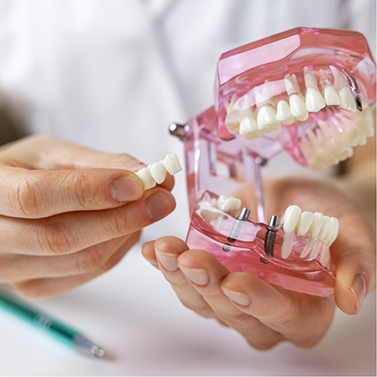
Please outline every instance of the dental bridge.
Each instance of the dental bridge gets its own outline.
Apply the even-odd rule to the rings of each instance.
[[[266,222],[261,174],[261,170],[268,160],[286,151],[299,164],[316,171],[352,157],[354,146],[366,144],[366,138],[374,135],[372,108],[376,100],[376,66],[365,37],[356,31],[306,28],[302,26],[223,53],[217,64],[215,83],[215,105],[183,124],[172,123],[169,128],[170,133],[184,141],[187,184],[191,220],[186,242],[190,248],[205,249],[232,272],[241,271],[250,273],[274,286],[318,296],[327,296],[333,293],[335,281],[335,267],[331,260],[330,247],[337,237],[339,226],[338,219],[319,213],[304,212],[293,203],[284,213],[276,213]]]

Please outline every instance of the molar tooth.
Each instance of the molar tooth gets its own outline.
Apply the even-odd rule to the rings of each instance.
[[[173,154],[168,154],[163,161],[163,164],[166,169],[169,173],[169,174],[173,175],[181,171],[182,169],[178,158],[176,154],[172,153]]]
[[[233,212],[237,210],[241,207],[241,200],[236,198],[232,196],[228,196],[224,194],[223,194],[219,196],[217,203],[217,207],[223,211],[229,213],[229,212]]]
[[[302,213],[299,224],[298,231],[298,235],[302,237],[306,235],[308,232],[312,223],[314,218],[314,214],[306,211]]]
[[[325,87],[324,93],[325,101],[327,105],[327,106],[336,105],[340,105],[340,100],[338,95],[334,88],[330,85],[329,85]]]
[[[151,174],[149,166],[141,169],[135,173],[142,181],[144,185],[144,190],[148,190],[156,186],[156,182],[153,178]]]
[[[282,100],[278,102],[277,107],[277,112],[276,119],[287,125],[291,125],[294,121],[294,117],[292,116],[288,102],[284,100]]]
[[[266,105],[268,106],[262,106],[259,110],[257,116],[257,118],[258,128],[262,131],[266,133],[270,132],[275,131],[281,128],[281,125],[279,121],[277,121],[276,116],[276,110],[272,106]]]
[[[300,96],[296,94],[292,94],[289,100],[290,108],[292,115],[298,119],[303,121],[307,119],[308,117],[308,112],[306,108],[305,103],[301,98]]]
[[[153,178],[156,182],[157,184],[161,184],[165,179],[166,177],[167,171],[162,161],[159,162],[155,163],[150,166],[150,172]]]
[[[284,233],[284,238],[283,243],[281,249],[281,255],[282,259],[287,259],[291,252],[294,240],[295,234],[295,232],[292,232],[288,233]]]
[[[285,233],[290,233],[294,231],[299,222],[301,215],[301,208],[296,205],[290,205],[286,210],[284,216],[284,220],[283,229]]]
[[[338,93],[340,98],[340,107],[344,108],[353,112],[356,112],[356,103],[351,91],[349,87],[347,86],[343,86],[339,91]]]
[[[311,88],[307,88],[306,95],[306,102],[305,102],[307,110],[310,112],[317,112],[323,108],[325,107],[325,102],[322,96],[318,90],[318,89]]]
[[[261,137],[262,135],[262,131],[258,129],[258,125],[256,121],[253,117],[244,117],[241,121],[239,131],[240,135],[244,137],[245,139],[249,140]]]

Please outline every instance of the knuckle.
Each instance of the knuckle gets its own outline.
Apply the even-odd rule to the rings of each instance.
[[[223,321],[229,325],[230,327],[240,329],[240,331],[244,330],[245,329],[249,326],[249,317],[247,314],[241,313],[236,314],[232,313],[217,313],[217,316]]]
[[[184,307],[191,310],[205,318],[215,318],[215,315],[212,309],[208,306],[200,305],[201,304],[196,304],[185,302],[181,300],[182,303]]]
[[[94,271],[101,267],[104,261],[104,259],[103,255],[100,250],[96,247],[92,247],[84,252],[80,252],[76,254],[76,260],[78,271],[80,271],[80,273],[85,273]]]
[[[37,217],[41,211],[41,209],[37,200],[37,193],[35,192],[37,185],[35,181],[33,181],[32,176],[28,174],[24,174],[18,181],[14,188],[9,191],[9,200],[10,206],[15,213],[21,217],[25,217],[30,218]]]
[[[35,234],[37,243],[39,247],[44,253],[49,254],[54,254],[59,255],[68,253],[74,250],[74,243],[73,236],[68,228],[64,227],[61,223],[54,219],[50,218],[51,219],[45,219],[42,224],[37,227]]]
[[[126,235],[130,233],[130,228],[129,224],[128,217],[125,211],[120,208],[115,208],[114,211],[115,215],[111,217],[110,226],[109,232],[114,234],[115,237],[120,237]]]

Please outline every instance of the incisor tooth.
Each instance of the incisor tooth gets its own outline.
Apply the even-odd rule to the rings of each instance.
[[[317,112],[323,108],[325,107],[325,102],[322,96],[318,90],[318,89],[311,88],[307,88],[306,95],[306,102],[305,102],[307,110],[310,112]]]
[[[327,234],[325,239],[325,243],[329,246],[334,242],[337,237],[339,229],[339,222],[337,218],[333,217],[331,217],[330,220],[330,227],[331,231]]]
[[[334,88],[331,86],[329,85],[325,87],[324,94],[325,101],[328,106],[335,105],[340,105],[340,100],[338,95]]]
[[[308,255],[312,248],[315,241],[315,239],[311,237],[309,237],[309,239],[302,252],[300,256],[302,258],[306,257]]]
[[[308,112],[307,110],[304,102],[299,95],[293,93],[290,97],[289,101],[291,113],[293,116],[300,120],[306,120],[308,117]]]
[[[258,129],[258,125],[256,121],[253,117],[244,117],[241,121],[239,131],[240,135],[244,137],[245,139],[249,140],[261,137],[262,135],[262,131]]]
[[[156,186],[156,182],[153,178],[151,174],[149,166],[145,168],[141,169],[135,173],[142,181],[144,185],[144,190],[148,190]]]
[[[318,239],[321,241],[324,241],[328,232],[329,232],[330,228],[330,224],[331,220],[330,217],[326,216],[324,216],[323,223],[320,231],[318,235]]]
[[[177,155],[172,153],[173,154],[168,154],[163,161],[164,166],[169,173],[169,174],[173,175],[181,171],[182,169],[178,158]]]
[[[297,232],[299,236],[305,236],[308,232],[312,223],[314,218],[314,214],[306,211],[302,213],[299,224],[298,231],[299,232]]]
[[[318,90],[318,87],[316,78],[314,74],[310,69],[309,67],[304,67],[304,77],[306,88],[313,88]]]
[[[349,87],[347,86],[343,86],[339,91],[338,93],[340,98],[340,107],[344,108],[353,112],[356,112],[356,103],[351,91]]]
[[[156,182],[157,184],[161,184],[165,179],[166,177],[167,171],[162,161],[150,165],[150,172],[153,178]]]
[[[276,119],[287,125],[291,125],[294,121],[294,117],[292,116],[288,102],[284,100],[282,100],[278,102],[277,107],[277,112]]]
[[[268,106],[263,106],[259,109],[257,117],[258,128],[265,133],[267,133],[278,130],[282,127],[281,126],[280,122],[276,119],[276,110],[272,106],[266,105]]]
[[[321,213],[315,212],[314,215],[313,221],[311,225],[311,236],[315,239],[318,235],[322,227],[324,219],[324,215]]]
[[[241,207],[241,200],[236,198],[232,196],[228,196],[224,194],[223,194],[219,196],[217,203],[218,208],[224,211],[225,212],[231,212],[237,210]]]
[[[284,238],[281,250],[281,255],[282,259],[286,259],[289,256],[292,249],[293,244],[295,235],[295,232],[291,232],[287,234],[285,232],[284,237]]]
[[[285,233],[290,233],[294,231],[299,222],[301,215],[301,208],[296,205],[290,205],[285,212],[284,216],[284,220],[283,229]]]

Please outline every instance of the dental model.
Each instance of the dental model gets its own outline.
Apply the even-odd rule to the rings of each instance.
[[[215,105],[183,124],[171,124],[170,132],[184,141],[189,204],[192,216],[186,243],[191,248],[203,248],[209,252],[232,272],[239,271],[248,272],[275,286],[324,297],[333,293],[335,278],[335,267],[331,260],[331,249],[339,230],[339,220],[321,213],[303,211],[296,205],[289,206],[283,215],[277,213],[266,219],[261,171],[269,159],[277,157],[287,151],[298,164],[314,170],[321,170],[345,160],[353,155],[353,148],[365,144],[368,138],[374,135],[373,113],[376,100],[376,66],[365,37],[358,32],[327,29],[296,28],[223,53],[217,64],[215,87]],[[234,199],[242,193],[242,202]]]
[[[156,186],[156,184],[161,184],[165,179],[167,173],[174,175],[182,170],[178,157],[174,154],[168,154],[163,161],[158,162],[141,169],[135,173],[142,181],[144,185],[144,190],[148,190]]]

